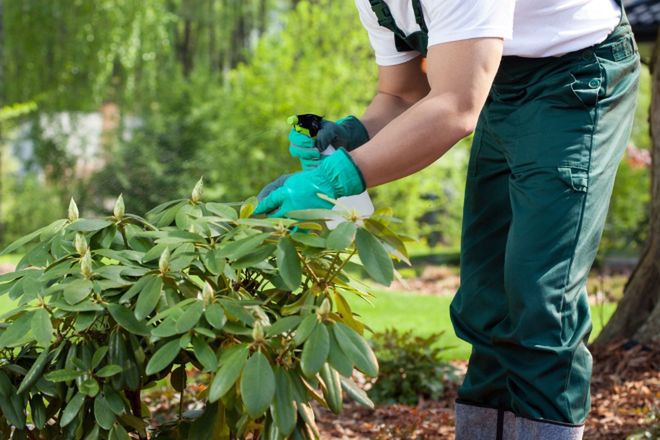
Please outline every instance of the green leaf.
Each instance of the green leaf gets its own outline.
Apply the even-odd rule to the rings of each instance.
[[[62,412],[60,419],[60,426],[64,427],[73,421],[78,414],[82,408],[85,401],[85,395],[79,392],[70,400]]]
[[[210,212],[220,217],[232,220],[236,220],[238,217],[236,210],[230,206],[219,203],[212,202],[204,204],[204,207]]]
[[[204,265],[213,275],[217,275],[223,272],[225,262],[223,257],[218,257],[215,250],[209,250],[201,254],[201,258]]]
[[[34,362],[24,377],[17,391],[17,394],[21,394],[26,391],[30,389],[40,378],[42,373],[46,366],[48,359],[49,354],[48,350],[43,350]]]
[[[178,319],[176,322],[176,329],[178,333],[182,333],[186,332],[195,326],[196,326],[204,311],[204,306],[201,301],[197,301],[189,306]]]
[[[325,325],[322,324],[316,325],[314,330],[304,344],[300,365],[303,372],[307,377],[311,377],[320,371],[327,359],[329,350],[329,337],[327,329]]]
[[[63,311],[72,312],[99,312],[104,310],[102,305],[92,302],[88,299],[74,305],[71,305],[65,302],[56,301],[52,301],[48,304],[53,308],[57,308]]]
[[[0,349],[7,347],[12,347],[18,345],[25,340],[27,335],[31,328],[32,313],[25,313],[10,324],[8,328],[0,335]]]
[[[289,332],[296,328],[300,323],[302,319],[300,316],[287,316],[289,317],[279,318],[276,322],[269,326],[264,329],[266,334],[271,337],[276,336],[283,333]]]
[[[156,277],[153,275],[148,275],[143,277],[138,280],[119,298],[119,302],[123,303],[127,302],[136,295],[141,292],[148,283]]]
[[[211,371],[217,369],[217,359],[215,354],[207,342],[203,338],[195,336],[192,340],[193,350],[196,357],[203,366],[205,371]]]
[[[214,402],[224,396],[231,388],[235,384],[239,377],[247,360],[249,349],[247,345],[242,345],[237,348],[223,361],[210,386],[209,393],[209,401]]]
[[[115,421],[115,416],[107,402],[104,396],[102,395],[97,395],[94,401],[94,414],[96,421],[101,428],[108,430],[112,428]]]
[[[327,247],[331,249],[340,250],[344,250],[350,246],[355,238],[357,230],[357,226],[352,222],[343,222],[330,232],[327,238]]]
[[[81,232],[94,232],[102,229],[113,224],[113,222],[109,220],[99,219],[79,219],[71,223],[67,228],[67,230]]]
[[[119,304],[107,303],[106,307],[113,319],[123,328],[134,334],[144,336],[150,335],[150,329],[145,323],[136,319],[134,313],[129,309]]]
[[[121,424],[117,423],[113,425],[113,426],[109,433],[108,440],[131,440],[131,439],[128,434],[124,427]]]
[[[100,364],[101,362],[105,357],[108,351],[109,347],[106,345],[102,346],[100,346],[94,353],[92,357],[91,366],[92,369],[96,369]]]
[[[49,225],[39,229],[17,240],[12,243],[6,248],[0,252],[0,256],[6,255],[11,253],[33,240],[42,234],[55,234],[60,230],[67,224],[67,220],[62,219],[54,222]]]
[[[312,247],[320,248],[325,249],[327,245],[326,240],[322,237],[308,233],[296,232],[291,234],[291,238],[296,241],[305,245]]]
[[[63,293],[65,301],[70,305],[74,305],[80,302],[84,299],[88,297],[92,290],[93,285],[91,281],[86,279],[76,279],[64,285],[63,289]]]
[[[205,317],[209,324],[220,331],[225,325],[227,320],[223,307],[217,303],[213,303],[207,307],[205,313]]]
[[[359,256],[369,276],[377,282],[386,285],[390,285],[394,276],[392,260],[391,260],[381,242],[365,229],[358,229],[356,237],[356,244]]]
[[[78,378],[85,374],[84,372],[76,370],[68,369],[59,369],[47,373],[44,377],[48,380],[55,383],[62,382],[67,382]]]
[[[288,237],[282,238],[278,244],[276,254],[278,270],[280,275],[287,286],[292,291],[297,289],[300,285],[302,277],[301,261],[293,244],[292,240]]]
[[[241,395],[246,407],[248,413],[254,420],[262,415],[269,407],[273,399],[275,392],[275,381],[274,374],[268,360],[262,352],[255,352],[248,360],[243,371],[240,385]]]
[[[239,213],[239,217],[243,219],[251,217],[251,216],[255,209],[258,203],[256,197],[251,197],[248,199],[241,205]]]
[[[294,337],[294,344],[297,346],[305,342],[305,341],[311,334],[315,328],[318,322],[318,318],[316,314],[310,314],[303,319],[301,323],[296,330]]]
[[[51,341],[53,334],[53,329],[49,313],[44,308],[40,308],[35,311],[31,320],[31,329],[34,337],[38,344],[44,347],[50,346]]]
[[[329,407],[335,414],[339,415],[342,411],[343,401],[342,390],[339,373],[333,369],[325,362],[320,372],[321,378],[324,384],[323,393],[325,400]]]
[[[96,372],[96,376],[105,378],[106,377],[110,377],[116,374],[118,374],[122,372],[122,367],[118,365],[114,364],[110,364],[105,366]]]
[[[185,391],[187,378],[185,367],[182,365],[173,370],[170,376],[170,384],[174,390],[181,393],[181,392]]]
[[[374,408],[374,404],[365,392],[357,386],[353,380],[349,378],[339,377],[343,388],[354,400],[360,404],[372,409]]]
[[[290,211],[287,214],[288,217],[293,218],[297,220],[345,220],[343,216],[338,212],[333,210],[325,209],[309,209],[305,210]]]
[[[364,224],[367,230],[382,240],[391,247],[393,255],[410,265],[410,263],[407,250],[401,238],[382,223],[372,218],[364,219]]]
[[[216,255],[220,257],[224,257],[230,260],[235,260],[253,251],[257,247],[261,245],[272,233],[261,233],[232,242],[225,245],[220,249],[216,251]]]
[[[90,397],[94,397],[98,394],[100,389],[98,383],[95,379],[91,378],[86,380],[79,385],[79,391],[85,394]]]
[[[162,285],[162,279],[159,277],[153,277],[140,293],[137,300],[134,315],[137,320],[141,320],[148,316],[154,309],[158,303],[161,295]]]
[[[336,339],[336,337],[333,331],[329,332],[330,346],[328,357],[328,361],[333,368],[339,372],[342,376],[351,377],[353,372],[353,364],[340,347]]]
[[[336,322],[332,327],[334,334],[339,345],[348,358],[352,361],[357,368],[370,377],[376,377],[378,374],[378,365],[377,360],[372,350],[364,338],[352,329],[341,322]]]
[[[42,430],[45,426],[47,419],[47,413],[43,398],[42,396],[37,395],[30,398],[30,409],[32,418],[35,425],[37,429]]]
[[[157,350],[149,361],[146,367],[146,375],[152,375],[164,370],[168,365],[172,363],[179,353],[180,349],[179,344],[179,340],[175,339],[168,342],[163,345]]]
[[[273,402],[271,406],[271,414],[282,435],[289,436],[293,431],[296,425],[297,417],[293,395],[291,380],[286,372],[279,364],[274,371],[276,385],[276,389]]]

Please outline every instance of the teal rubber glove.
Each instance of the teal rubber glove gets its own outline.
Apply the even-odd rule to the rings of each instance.
[[[279,177],[262,188],[256,197],[259,202],[266,198],[271,193],[283,185],[284,183],[292,174],[286,174]]]
[[[344,149],[340,149],[334,154],[327,156],[317,168],[293,174],[285,180],[283,185],[272,192],[260,202],[254,211],[254,215],[266,214],[270,217],[284,217],[291,211],[319,208],[326,209],[332,208],[332,204],[326,200],[320,198],[316,194],[323,194],[329,198],[336,199],[361,193],[366,189],[362,174],[349,155]]]
[[[342,147],[349,151],[351,151],[365,143],[369,140],[368,132],[361,122],[355,116],[348,116],[335,122],[323,120],[321,124],[321,128],[318,132],[316,138],[312,138],[293,129],[289,132],[289,139],[290,143],[289,150],[290,154],[300,160],[302,169],[307,170],[318,167],[324,157],[321,153],[330,145],[338,148]]]

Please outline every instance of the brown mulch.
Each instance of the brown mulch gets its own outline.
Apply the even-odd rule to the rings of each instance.
[[[660,345],[645,347],[620,342],[594,354],[594,367],[592,383],[592,410],[586,425],[584,440],[620,440],[637,430],[659,424],[650,417],[660,409]],[[360,439],[391,440],[434,440],[454,438],[453,406],[456,395],[456,387],[449,387],[446,395],[440,402],[424,401],[416,406],[396,405],[380,406],[373,411],[348,402],[342,415],[338,417],[326,410],[319,410],[317,416],[323,440],[355,440]]]

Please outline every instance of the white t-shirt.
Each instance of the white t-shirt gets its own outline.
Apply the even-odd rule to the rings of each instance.
[[[448,42],[481,37],[499,37],[504,39],[504,55],[514,55],[524,57],[541,57],[558,56],[602,42],[620,21],[621,10],[614,0],[421,0],[422,10],[428,30],[428,46]],[[383,66],[401,64],[419,55],[416,51],[398,52],[395,46],[393,32],[379,25],[377,18],[370,5],[369,0],[355,0],[363,25],[367,30],[378,64]],[[416,22],[411,0],[385,0],[398,27],[407,35],[421,29]]]

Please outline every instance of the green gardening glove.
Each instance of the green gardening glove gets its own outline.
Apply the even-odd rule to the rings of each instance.
[[[290,175],[281,186],[272,192],[260,202],[254,211],[254,215],[266,214],[270,217],[284,217],[291,211],[317,208],[328,209],[332,208],[332,204],[328,201],[320,198],[316,194],[322,194],[333,199],[358,194],[364,191],[366,187],[361,172],[344,149],[340,149],[324,159],[318,167]]]
[[[321,123],[321,127],[315,139],[293,129],[289,132],[289,140],[290,142],[289,151],[291,155],[299,159],[303,170],[308,170],[318,167],[320,163],[324,158],[322,152],[330,145],[336,148],[344,147],[349,152],[365,143],[369,140],[368,132],[361,122],[355,116],[348,116],[335,122],[324,120]]]

